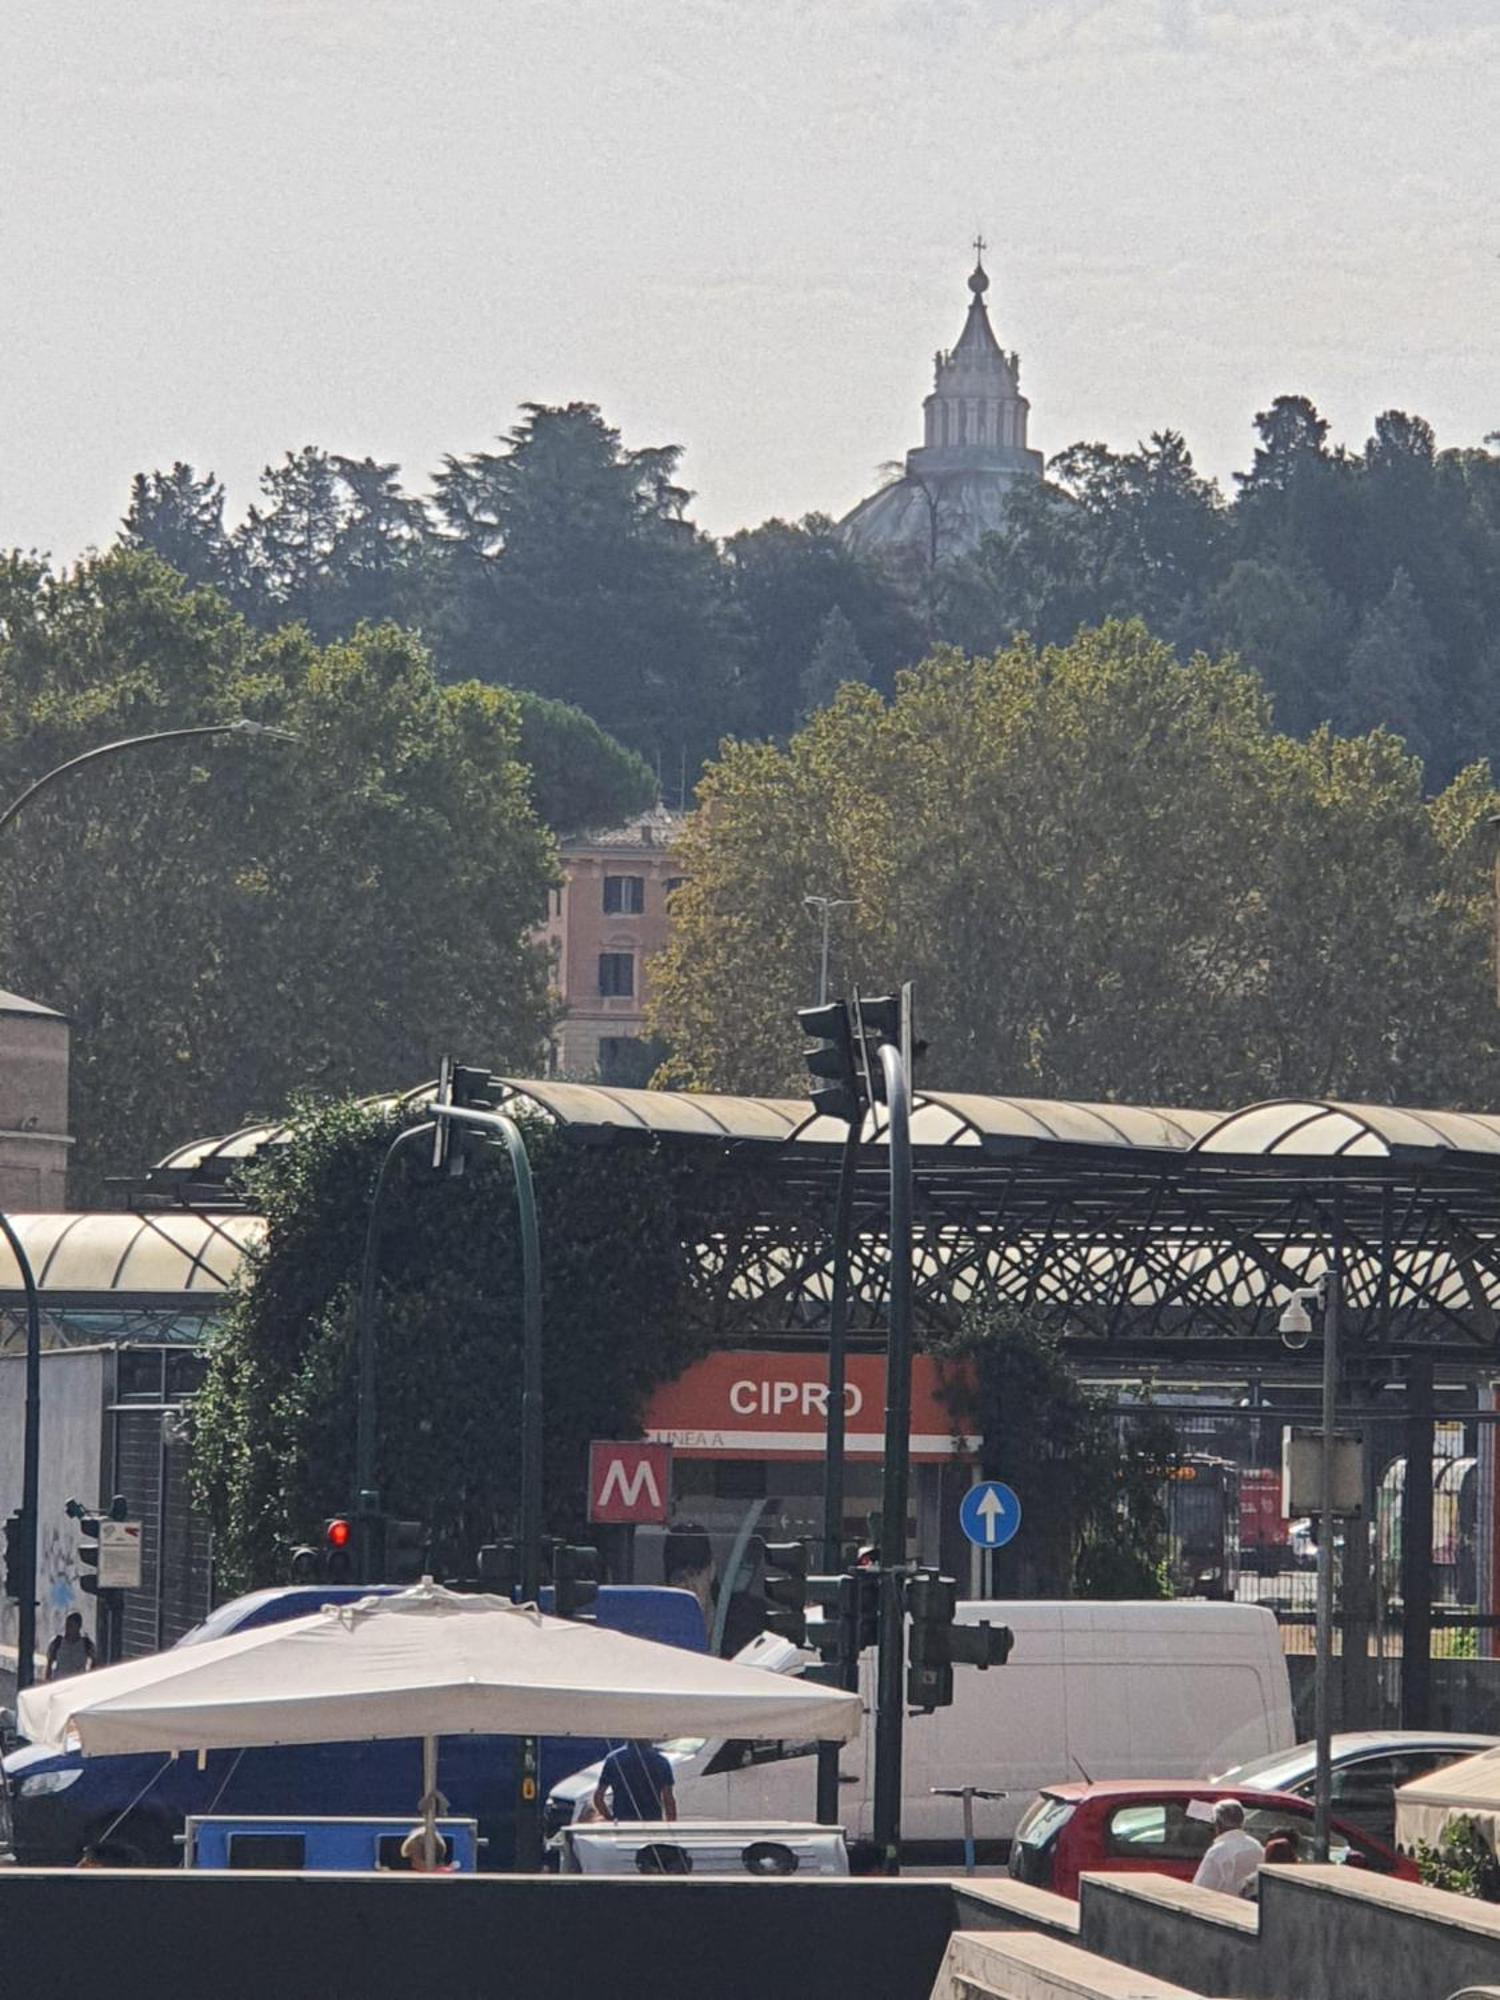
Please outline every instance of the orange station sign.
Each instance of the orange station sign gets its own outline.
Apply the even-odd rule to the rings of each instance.
[[[827,1359],[824,1355],[728,1351],[705,1356],[671,1383],[657,1387],[649,1400],[642,1425],[647,1438],[670,1446],[682,1458],[783,1460],[822,1455],[826,1447]],[[955,1435],[955,1421],[939,1394],[939,1366],[932,1356],[914,1357],[912,1386],[911,1455],[917,1463],[969,1456],[979,1447],[977,1437]],[[845,1361],[846,1452],[851,1459],[879,1460],[883,1455],[886,1366],[882,1355],[854,1354]]]

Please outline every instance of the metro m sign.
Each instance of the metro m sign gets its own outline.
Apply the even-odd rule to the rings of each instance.
[[[595,1441],[590,1443],[589,1476],[589,1521],[594,1524],[626,1524],[665,1523],[669,1512],[671,1448],[663,1443]]]

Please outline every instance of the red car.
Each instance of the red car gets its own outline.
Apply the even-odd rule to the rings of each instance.
[[[1040,1792],[1023,1817],[1010,1846],[1009,1869],[1015,1878],[1076,1900],[1083,1872],[1156,1872],[1191,1881],[1213,1837],[1212,1806],[1219,1799],[1236,1798],[1245,1806],[1245,1829],[1264,1843],[1274,1833],[1286,1833],[1296,1841],[1299,1861],[1313,1860],[1313,1808],[1310,1800],[1285,1793],[1176,1781],[1120,1780],[1096,1783],[1061,1783]],[[1414,1864],[1360,1830],[1334,1820],[1329,1859],[1409,1880],[1419,1879]]]

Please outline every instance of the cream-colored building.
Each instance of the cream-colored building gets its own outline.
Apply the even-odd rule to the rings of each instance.
[[[670,929],[669,901],[681,875],[672,851],[678,817],[658,805],[617,829],[565,839],[560,846],[564,883],[553,891],[545,935],[554,953],[554,981],[564,1012],[554,1035],[549,1064],[556,1075],[621,1084],[645,1084],[654,1061],[646,1042],[645,1010],[649,994],[649,959],[665,945]]]
[[[68,1156],[72,1141],[68,1133],[69,1022],[63,1014],[14,994],[0,992],[0,1207],[7,1211],[41,1211],[65,1209]]]

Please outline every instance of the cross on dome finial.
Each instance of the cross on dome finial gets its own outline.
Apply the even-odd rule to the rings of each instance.
[[[968,280],[968,287],[976,299],[981,299],[989,287],[989,279],[982,262],[983,254],[987,246],[982,234],[977,234],[972,244],[976,254],[976,265]]]

